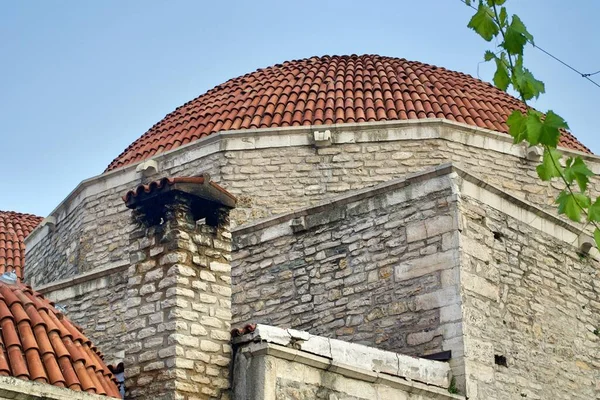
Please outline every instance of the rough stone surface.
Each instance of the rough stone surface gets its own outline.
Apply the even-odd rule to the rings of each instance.
[[[533,203],[554,211],[553,199],[559,191],[550,183],[541,182],[535,171],[536,163],[512,155],[442,139],[400,140],[393,141],[386,138],[404,130],[410,134],[412,127],[360,132],[339,132],[340,136],[348,134],[373,138],[366,142],[338,144],[323,148],[301,146],[223,151],[199,158],[175,162],[167,158],[160,176],[185,176],[209,173],[214,180],[238,197],[238,206],[232,213],[232,226],[237,226],[264,217],[283,213],[314,204],[348,191],[367,187],[447,162],[453,162],[482,177],[487,181]],[[65,205],[57,216],[57,228],[33,248],[28,248],[27,259],[26,280],[37,286],[94,269],[121,260],[127,260],[128,235],[134,228],[120,196],[140,183],[156,179],[159,175],[137,178],[93,195],[75,206]],[[425,130],[439,130],[456,129],[442,125],[426,128],[422,135],[434,134]],[[466,135],[477,135],[471,131]]]
[[[600,324],[600,284],[597,260],[578,256],[574,244],[562,242],[533,229],[526,223],[513,218],[469,197],[463,197],[460,207],[464,223],[461,235],[462,260],[461,271],[465,360],[467,394],[470,399],[594,399],[600,392],[600,338],[596,332]],[[495,364],[496,356],[506,357],[506,366]]]
[[[442,323],[442,310],[460,303],[458,281],[444,278],[447,274],[456,275],[459,263],[458,240],[453,248],[442,249],[443,235],[453,231],[457,235],[457,209],[450,178],[443,176],[388,191],[306,215],[306,231],[290,233],[264,240],[264,231],[274,229],[270,227],[241,233],[234,230],[233,291],[234,325],[239,326],[253,322],[308,331],[314,334],[411,355],[423,355],[461,347],[461,316],[447,313]],[[410,244],[407,240],[407,231],[425,224],[435,227]],[[463,376],[459,365],[454,374]],[[399,197],[406,201],[396,203]],[[281,226],[290,222],[282,221]]]
[[[133,252],[127,288],[126,334],[116,340],[123,341],[125,348],[125,368],[127,399],[177,399],[186,400],[227,398],[229,385],[230,346],[228,333],[231,319],[231,283],[229,263],[230,255],[230,243],[229,222],[226,210],[220,209],[219,226],[210,226],[202,222],[196,222],[192,216],[189,198],[177,195],[172,204],[168,203],[163,224],[152,226],[141,224],[130,235]],[[209,265],[220,266],[210,269],[192,262],[195,257],[205,258]]]

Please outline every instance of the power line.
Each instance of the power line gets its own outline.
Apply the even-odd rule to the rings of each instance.
[[[596,86],[600,88],[600,85],[589,77],[598,74],[600,71],[592,73],[583,73],[557,57],[553,55],[547,51],[528,40],[527,40],[532,46],[565,66],[575,72],[583,78],[589,81]],[[477,8],[471,4],[469,4],[464,0],[458,0],[461,2],[475,10],[477,10]]]

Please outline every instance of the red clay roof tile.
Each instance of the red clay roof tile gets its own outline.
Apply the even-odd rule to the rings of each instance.
[[[370,55],[354,56],[326,56],[286,62],[229,80],[171,112],[131,145],[108,166],[107,170],[114,170],[219,131],[229,129],[243,129],[391,120],[397,119],[442,118],[507,133],[506,118],[512,110],[525,108],[520,101],[487,83],[465,74],[430,65],[403,59]],[[568,132],[563,132],[561,146],[590,153],[589,149]],[[352,101],[363,97],[366,103]]]
[[[42,220],[42,218],[34,215],[7,211],[0,211],[0,274],[9,271],[14,271],[19,280],[23,278],[23,271],[25,256],[25,247],[24,240]]]
[[[61,387],[120,398],[118,387],[112,374],[102,360],[102,356],[92,347],[91,343],[64,315],[54,308],[50,302],[29,287],[20,283],[10,284],[0,281],[0,374],[46,383]]]

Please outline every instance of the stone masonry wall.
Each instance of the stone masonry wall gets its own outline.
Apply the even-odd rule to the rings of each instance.
[[[453,349],[456,356],[454,375],[463,376],[459,360],[462,350],[461,316],[458,283],[458,240],[455,197],[448,176],[433,177],[428,180],[384,189],[359,198],[352,198],[309,210],[304,218],[306,229],[294,233],[289,230],[290,220],[279,221],[278,225],[251,227],[234,231],[233,302],[234,326],[240,326],[250,322],[305,330],[311,333],[411,355],[422,355]]]
[[[597,261],[578,255],[573,244],[560,241],[465,195],[460,206],[463,216],[463,230],[461,236],[462,260],[461,275],[465,346],[465,367],[467,375],[467,395],[469,399],[501,400],[506,399],[597,399],[600,392],[600,274]]]
[[[219,225],[215,227],[204,224],[197,224],[191,216],[190,205],[186,198],[177,198],[173,204],[168,205],[164,224],[146,228],[141,226],[131,234],[132,244],[135,251],[131,253],[132,264],[129,269],[126,321],[128,333],[120,338],[125,344],[125,383],[128,399],[228,399],[229,367],[231,360],[230,334],[231,308],[231,280],[230,276],[231,236],[228,227],[227,212],[222,211]]]
[[[327,147],[301,146],[225,151],[198,158],[187,158],[183,163],[175,165],[170,159],[165,160],[160,176],[189,176],[209,172],[214,180],[239,198],[238,207],[232,212],[232,226],[236,226],[269,216],[291,211],[301,207],[309,206],[348,191],[363,188],[449,161],[464,165],[465,169],[481,176],[487,181],[543,207],[554,210],[553,198],[558,193],[551,183],[541,183],[535,172],[535,163],[519,157],[443,139],[423,139],[418,140],[380,141],[340,144]],[[132,229],[127,212],[120,199],[124,192],[144,181],[155,179],[159,175],[142,179],[139,174],[135,180],[121,183],[118,187],[101,191],[73,207],[65,204],[55,230],[33,248],[28,249],[27,258],[26,280],[38,286],[111,264],[126,263],[127,235]],[[373,132],[373,138],[384,138],[389,132],[379,130]],[[433,130],[450,129],[443,125],[426,128]],[[414,128],[396,128],[395,131],[409,130]]]
[[[73,295],[64,296],[61,290],[49,292],[44,292],[47,298],[66,309],[65,314],[82,328],[86,335],[104,354],[107,365],[116,365],[123,360],[124,345],[121,339],[127,331],[125,316],[127,308],[127,273],[120,272],[80,284],[74,284],[70,289],[75,289]]]

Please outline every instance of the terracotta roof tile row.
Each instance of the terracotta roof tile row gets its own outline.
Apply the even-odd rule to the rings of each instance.
[[[42,220],[42,218],[34,215],[7,211],[0,211],[0,274],[9,271],[14,271],[19,279],[23,279],[23,272],[25,253],[25,247],[24,240]]]
[[[257,324],[253,323],[255,324],[248,324],[241,328],[235,328],[230,331],[232,337],[237,337],[254,332],[256,330]]]
[[[159,122],[132,144],[107,167],[108,171],[146,159],[156,154],[167,151],[219,131],[276,127],[433,118],[442,118],[505,133],[507,132],[506,117],[515,109],[524,109],[524,103],[491,85],[465,74],[422,63],[375,55],[329,56],[290,61],[244,75],[226,82],[178,108]],[[561,139],[561,146],[585,152],[591,152],[571,134],[565,131]]]
[[[116,382],[111,372],[102,360],[102,356],[80,330],[39,293],[20,283],[11,284],[0,282],[0,375],[13,377],[45,383],[74,390],[120,398]]]
[[[138,196],[143,193],[147,194],[160,189],[168,185],[171,186],[178,182],[195,183],[200,184],[204,183],[204,176],[198,177],[175,177],[177,178],[165,177],[160,179],[149,183],[140,185],[134,189],[128,191],[122,198],[124,202],[128,202],[132,198]]]

